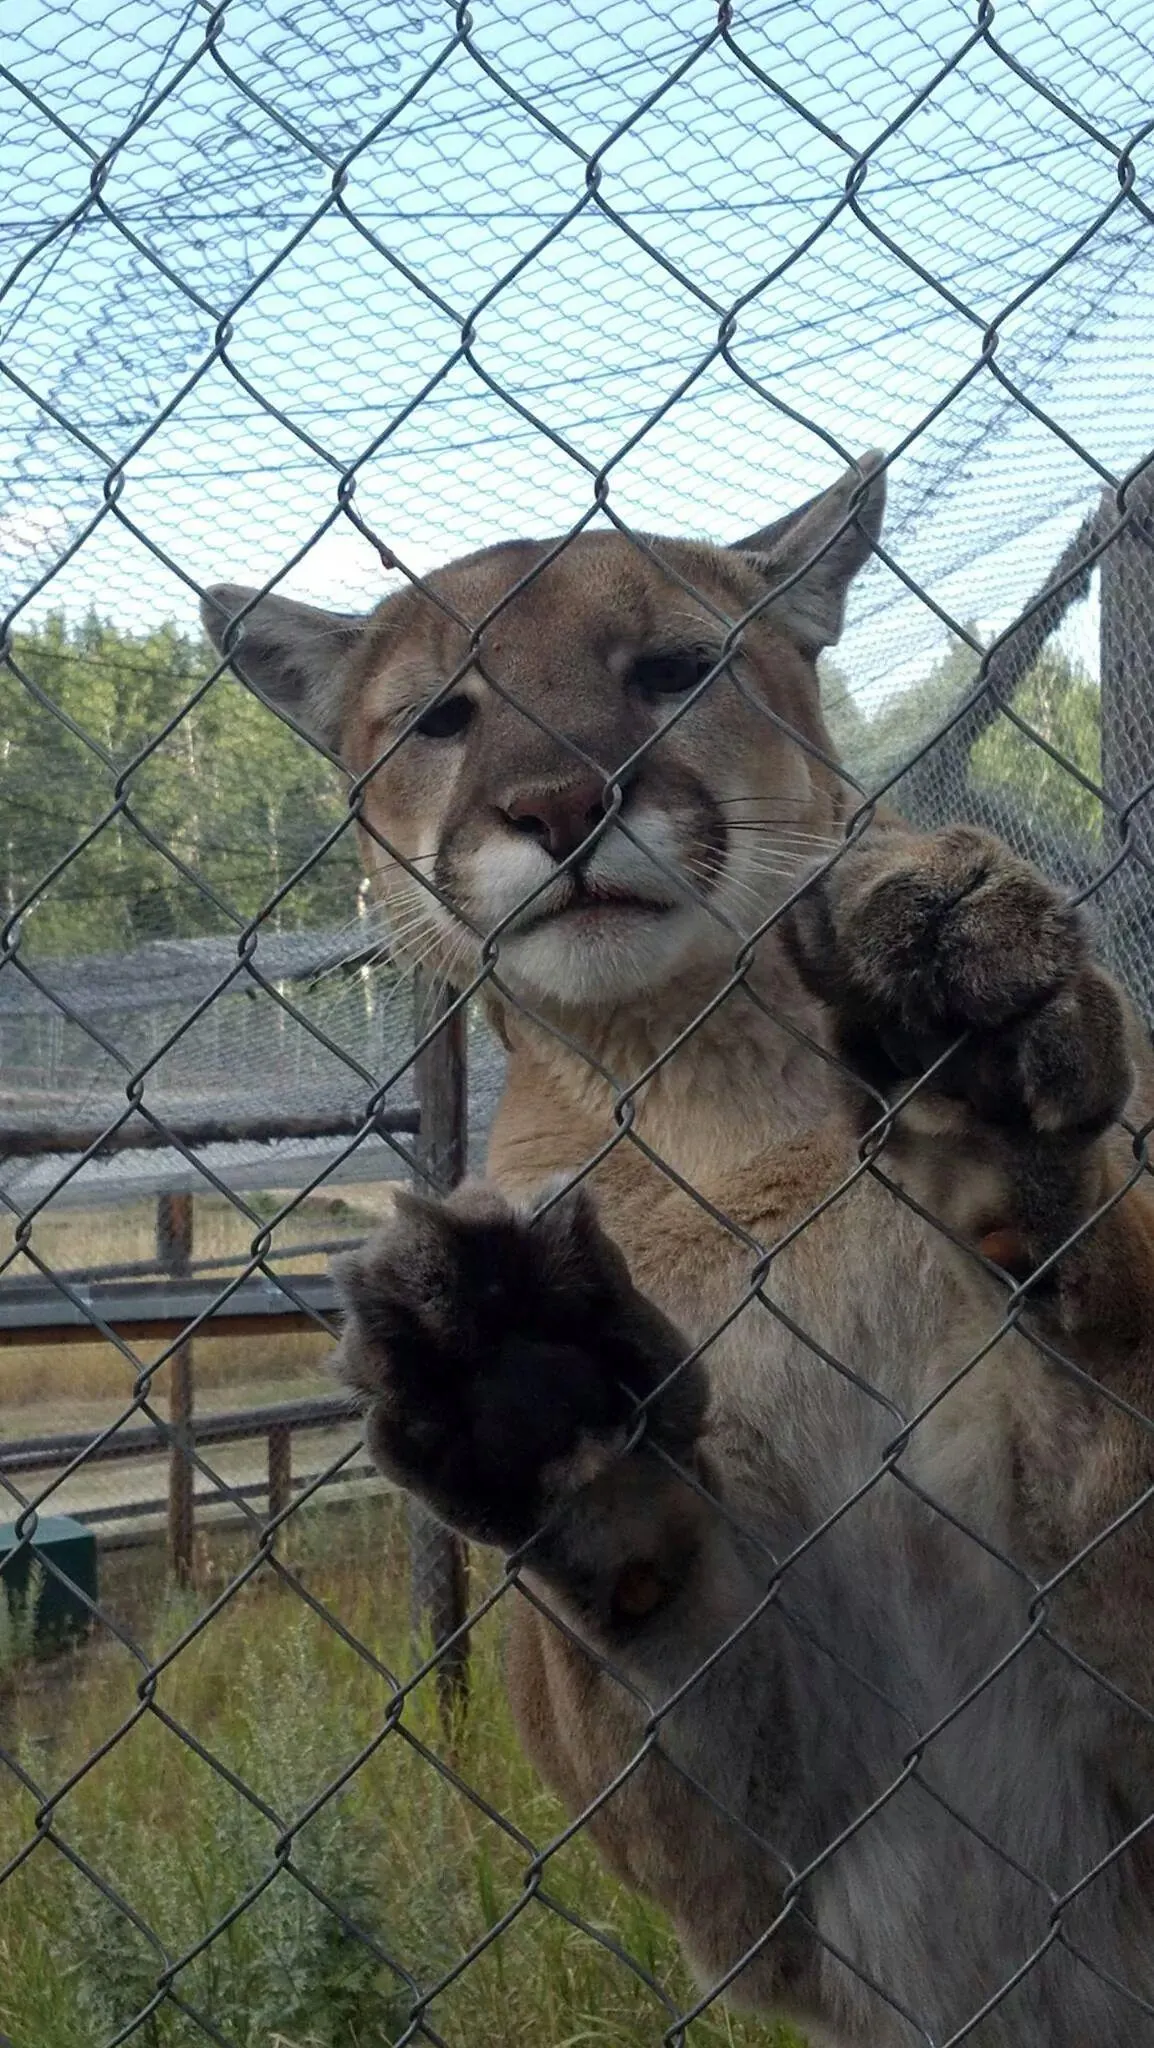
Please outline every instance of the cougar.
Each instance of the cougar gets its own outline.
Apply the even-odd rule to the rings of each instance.
[[[375,1460],[454,1528],[513,1559],[508,1685],[525,1748],[614,1870],[669,1912],[705,1999],[713,1994],[791,2021],[824,2048],[1137,2048],[1154,2043],[1154,1564],[1151,1547],[1154,1212],[1138,1144],[1118,1124],[1144,1115],[1151,1068],[1140,1028],[1059,892],[995,839],[961,824],[924,837],[866,807],[837,769],[821,707],[815,660],[840,635],[849,585],[881,532],[884,466],[871,455],[798,511],[728,547],[603,531],[488,547],[390,595],[363,621],[223,584],[208,593],[205,624],[253,687],[338,756],[353,778],[366,863],[401,950],[428,952],[459,988],[478,980],[509,1059],[484,1181],[439,1204],[403,1193],[384,1232],[343,1262],[340,1370],[362,1399]]]

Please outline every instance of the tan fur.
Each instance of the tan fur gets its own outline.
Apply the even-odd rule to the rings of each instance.
[[[625,1253],[634,1281],[693,1343],[705,1343],[711,1407],[701,1455],[734,1513],[764,1526],[834,1514],[873,1471],[897,1421],[939,1399],[904,1450],[903,1469],[954,1516],[1043,1581],[1138,1497],[1154,1475],[1146,1435],[1092,1392],[1095,1380],[1147,1410],[1154,1325],[1154,1219],[1145,1193],[1131,1192],[1063,1263],[1058,1297],[1039,1324],[1067,1348],[1090,1383],[1068,1382],[1025,1336],[1009,1333],[954,1387],[953,1375],[999,1327],[1006,1292],[859,1163],[860,1121],[828,1061],[831,1010],[766,923],[797,883],[804,860],[838,837],[855,800],[831,767],[813,662],[830,590],[764,602],[775,579],[795,571],[797,535],[771,528],[761,555],[662,539],[646,554],[618,534],[582,535],[544,569],[539,545],[487,551],[386,602],[357,640],[339,677],[341,753],[364,786],[363,848],[380,899],[402,926],[425,897],[414,951],[430,936],[458,983],[480,973],[483,938],[497,926],[496,969],[484,992],[510,1061],[488,1161],[489,1178],[514,1201],[586,1170],[604,1227]],[[785,1884],[781,1863],[701,1798],[675,1753],[649,1755],[606,1803],[600,1797],[639,1749],[637,1700],[584,1647],[554,1584],[528,1576],[513,1618],[508,1683],[525,1747],[573,1814],[595,1806],[589,1824],[611,1865],[664,1903],[704,1980],[720,1976],[769,1925]],[[753,612],[733,664],[640,761],[619,813],[660,820],[665,867],[623,850],[610,824],[588,866],[615,845],[643,890],[669,894],[668,865],[689,878],[675,905],[616,934],[612,919],[566,940],[565,881],[549,884],[555,916],[523,940],[500,890],[525,848],[510,820],[566,790],[601,792],[677,705],[629,694],[629,660],[648,649],[696,642],[720,652],[732,622]],[[1039,1260],[1052,1224],[1020,1186],[1015,1156],[956,1103],[933,1097],[900,1123],[882,1166],[967,1240]],[[1154,1707],[1154,1610],[1148,1517],[1137,1517],[1053,1595],[1053,1628],[1119,1686]],[[803,2017],[821,2040],[885,2048],[917,2038],[791,1921],[738,1980],[741,1999]],[[855,1927],[863,1967],[901,1977],[887,1931],[931,1910],[896,1848],[868,1906],[869,1836],[844,1896],[831,1886],[823,1928]],[[892,1527],[894,1569],[934,1601],[950,1598],[895,1479],[870,1496],[881,1557]],[[1143,1743],[1094,1726],[1076,1768],[1109,1775],[1128,1813],[1149,1804],[1154,1779]],[[683,1646],[691,1665],[747,1608],[703,1547],[689,1606],[703,1633]],[[474,701],[474,723],[462,741],[397,741],[407,719],[448,683]],[[1118,1183],[1119,1165],[1104,1140],[1078,1171],[1082,1215]],[[1010,876],[1005,953],[1033,943],[1034,918]],[[840,1377],[823,1352],[853,1369],[893,1406],[893,1415]],[[1026,2041],[997,2011],[974,2043]],[[777,1246],[758,1300],[746,1300],[760,1250]],[[606,1516],[622,1513],[595,1458],[581,1483],[604,1489]],[[1129,2022],[1122,2023],[1097,2048],[1130,2048]],[[978,1674],[988,1653],[978,1641],[960,1659]],[[911,856],[899,837],[891,863],[899,880]],[[999,1565],[974,1563],[999,1599]],[[740,829],[717,852],[716,818]],[[636,1583],[639,1616],[653,1601],[645,1578]],[[743,944],[744,977],[724,995]],[[879,878],[863,868],[863,905]],[[674,1499],[653,1514],[691,1515]],[[846,583],[865,547],[837,571]],[[813,550],[811,508],[799,530]]]

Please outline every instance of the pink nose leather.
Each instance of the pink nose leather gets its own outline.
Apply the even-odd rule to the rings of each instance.
[[[529,787],[517,793],[504,808],[504,815],[517,831],[535,839],[559,862],[574,853],[593,830],[604,814],[601,781],[590,775],[561,788]]]

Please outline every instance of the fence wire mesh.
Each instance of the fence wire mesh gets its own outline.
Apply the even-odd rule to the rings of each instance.
[[[929,1190],[909,1179],[893,1087],[878,1090],[858,1149],[780,1208],[747,1192],[751,1160],[709,1165],[738,1091],[754,1134],[797,1147],[815,1082],[781,1077],[849,1065],[783,981],[758,977],[872,827],[879,802],[914,825],[992,829],[1084,906],[1102,956],[1154,1022],[1154,11],[954,4],[400,7],[301,1],[13,10],[3,61],[5,1434],[89,1432],[31,1477],[0,1457],[12,1542],[0,1580],[29,1560],[87,1613],[90,1635],[68,1658],[29,1664],[26,1581],[0,1602],[0,2040],[426,2043],[769,2041],[730,1993],[842,2043],[1154,2042],[1147,1513],[1153,1408],[1135,1360],[1150,1294],[1128,1192],[1144,1201],[1146,1124],[1140,1094],[1117,1136],[1125,1161],[1017,1269],[1020,1247],[958,1221],[948,1160]],[[608,1470],[643,1458],[708,1527],[734,1579],[678,1612],[679,1662],[655,1683],[636,1630],[591,1623],[550,1549],[552,1522],[505,1543],[501,1560],[392,1494],[357,1494],[361,1434],[338,1421],[302,1479],[280,1432],[265,1475],[199,1436],[175,1394],[179,1359],[233,1357],[244,1291],[264,1284],[294,1315],[314,1396],[337,1328],[316,1253],[389,1211],[388,1186],[443,1191],[482,1165],[506,1071],[545,1076],[526,1153],[612,1203],[691,1215],[666,1303],[693,1347],[631,1410]],[[870,529],[845,633],[822,661],[826,732],[759,700],[777,796],[745,786],[727,757],[718,841],[683,857],[652,771],[721,707],[762,626]],[[684,980],[630,988],[611,937],[593,949],[641,1020],[631,1043],[526,979],[524,921],[614,840],[726,935]],[[106,1556],[94,1596],[58,1562],[49,1529],[80,1510],[118,1430],[152,1429],[233,1519],[150,1606]],[[334,636],[386,596],[439,653],[358,751],[318,724],[298,666],[277,711],[244,684],[266,673],[268,592],[335,606]],[[1085,1464],[1066,1468],[1053,1554],[1034,1553],[1001,1503],[942,1463],[941,1419],[1014,1342],[1015,1371],[1038,1375]],[[399,791],[435,810],[450,771],[410,768],[480,691],[515,736],[517,790],[481,783],[509,875],[529,844],[554,862],[469,929],[436,842],[388,828]],[[644,725],[599,729],[580,696],[548,698],[517,655],[535,615],[539,666],[565,662],[601,604],[662,582],[702,643]],[[876,1290],[861,1240],[924,1304],[885,1340],[913,1346],[953,1241],[986,1240],[1007,1289],[913,1390],[826,1306],[821,1271]],[[78,1217],[195,1197],[194,1306],[147,1337],[95,1295],[92,1268],[176,1273],[170,1248],[78,1233]],[[851,466],[851,489],[803,557],[720,598],[698,535],[732,544]],[[520,1762],[497,1674],[511,1610],[538,1642],[564,1814]],[[666,1420],[708,1351],[762,1330],[762,1370],[794,1391],[716,1396],[718,1449],[704,1464]],[[99,1399],[71,1361],[54,1379],[19,1303],[101,1338]],[[1101,1348],[1059,1322],[1068,1271],[1105,1324],[1093,1248],[1122,1232]],[[776,1066],[709,1067],[720,1017],[775,1036]],[[912,1117],[957,1051],[916,1037],[895,1056]],[[688,1937],[693,1983],[658,1918],[594,1863],[589,1841],[657,1897]],[[436,572],[528,530],[556,537],[501,557],[497,584]],[[794,793],[843,761],[836,835]],[[219,650],[196,607],[221,578],[240,579]],[[877,446],[891,499],[884,534],[854,463]],[[898,1580],[934,1637],[891,1635]],[[1079,1482],[1111,1443],[1122,1462],[1094,1505]],[[625,1246],[661,1298],[657,1250]],[[999,957],[1007,974],[1034,941],[1020,926]],[[1042,1144],[1043,1182],[1064,1187],[1062,1157]],[[717,889],[736,845],[745,896]]]

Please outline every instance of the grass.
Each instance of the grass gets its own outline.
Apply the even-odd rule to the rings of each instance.
[[[36,1810],[45,1793],[68,1786],[52,1811],[52,1829],[0,1885],[0,2032],[17,2048],[86,2048],[128,2036],[150,2048],[182,2048],[205,2040],[194,2018],[156,1990],[165,1963],[192,1956],[171,1982],[230,2048],[383,2048],[404,2032],[413,1998],[451,1971],[523,1898],[528,1854],[432,1765],[446,1747],[429,1682],[415,1689],[397,1726],[384,1733],[390,1683],[267,1566],[181,1646],[140,1702],[138,1666],[110,1637],[69,1662],[60,1678],[49,1665],[0,1678],[0,1745],[20,1760],[0,1799],[0,1870],[36,1837]],[[639,1974],[543,1901],[533,1898],[434,2000],[427,2016],[439,2040],[461,2048],[659,2048],[670,2014]],[[301,1516],[289,1559],[313,1596],[394,1672],[408,1665],[403,1535],[395,1502]],[[472,1707],[455,1740],[454,1770],[538,1846],[555,1836],[564,1818],[518,1750],[501,1685],[498,1616],[474,1632]],[[580,1834],[546,1864],[545,1884],[557,1903],[615,1939],[678,2007],[694,1998],[668,1926],[654,1910],[611,1882]],[[105,1592],[154,1661],[181,1642],[196,1616],[223,1593],[243,1556],[234,1538],[196,1595],[167,1593],[150,1577]],[[790,2048],[792,2037],[714,2008],[688,2031],[692,2048]],[[339,1792],[311,1812],[311,1803],[361,1756]],[[99,1873],[116,1897],[104,1895],[71,1857]]]
[[[44,1587],[45,1573],[38,1561],[33,1560],[25,1583],[21,1585],[7,1584],[0,1577],[0,1686],[8,1676],[26,1669],[34,1654],[37,1609]]]

